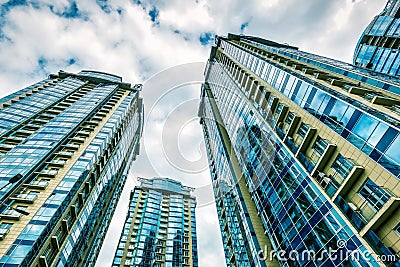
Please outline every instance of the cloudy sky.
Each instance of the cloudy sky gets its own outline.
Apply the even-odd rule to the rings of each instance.
[[[229,32],[254,35],[297,46],[306,51],[350,62],[357,39],[371,19],[384,8],[386,0],[246,0],[179,0],[145,1],[112,0],[85,0],[81,1],[61,0],[14,0],[8,1],[0,0],[0,98],[60,70],[76,72],[82,69],[93,69],[121,75],[126,82],[145,84],[141,95],[145,98],[146,124],[140,155],[135,163],[100,256],[97,266],[109,266],[115,251],[128,203],[128,193],[136,183],[135,177],[163,176],[175,178],[190,186],[195,187],[198,200],[197,218],[198,226],[198,241],[200,266],[224,266],[223,254],[215,209],[213,202],[202,136],[196,113],[204,67],[215,34],[225,35]]]

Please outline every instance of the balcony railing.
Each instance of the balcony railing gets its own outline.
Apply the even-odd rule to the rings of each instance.
[[[321,185],[330,197],[334,197],[333,196],[337,191],[340,186],[340,184],[330,175],[326,175],[326,174],[322,172],[318,172],[317,176],[316,177],[317,182]]]
[[[0,217],[3,219],[15,220],[19,220],[22,215],[22,214],[17,211],[16,211],[12,209],[8,209],[4,211],[2,212],[4,213],[0,214]]]
[[[284,142],[293,153],[296,154],[297,150],[298,152],[299,145],[296,146],[293,140],[293,138],[289,137],[288,136]]]
[[[33,203],[36,199],[39,196],[36,194],[30,194],[22,193],[10,198],[11,199],[19,202],[26,203]]]
[[[400,263],[398,262],[399,258],[399,256],[395,254],[391,251],[384,244],[378,236],[373,230],[369,230],[365,235],[364,237],[369,244],[377,254],[377,255],[381,255],[381,259],[383,254],[387,256],[388,257],[384,257],[391,260],[386,261],[382,261],[388,266],[396,266],[396,267],[400,266]]]
[[[303,166],[311,173],[314,168],[316,164],[317,163],[313,162],[308,158],[301,152],[299,152],[298,155],[298,159]]]
[[[29,184],[25,184],[23,185],[27,186],[31,188],[44,189],[47,187],[48,183],[48,181],[46,180],[35,180],[37,181],[33,181]]]
[[[285,133],[281,128],[277,127],[276,126],[276,131],[277,135],[281,138],[279,139],[283,139],[285,137]]]

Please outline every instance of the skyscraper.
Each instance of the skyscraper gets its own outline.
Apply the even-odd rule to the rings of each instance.
[[[389,0],[386,5],[384,10],[377,16],[369,24],[360,38],[355,50],[354,57],[354,65],[378,72],[379,72],[396,76],[400,76],[400,2],[397,0]]]
[[[398,80],[374,76],[352,65],[301,51],[294,47],[255,37],[230,34],[226,37],[217,36],[216,45],[212,48],[205,72],[205,82],[202,87],[199,115],[204,134],[225,252],[227,266],[357,266],[399,266],[400,242],[400,179],[400,84]]]
[[[139,141],[142,132],[143,110],[142,99],[138,97],[141,86],[122,82],[121,77],[106,73],[91,71],[82,71],[76,74],[61,71],[57,74],[52,74],[46,79],[10,95],[0,99],[0,212],[0,266],[90,266],[94,264],[127,176],[132,161],[139,152]]]
[[[195,197],[191,195],[192,188],[182,185],[181,183],[168,178],[155,178],[149,179],[139,178],[140,186],[136,186],[131,193],[129,209],[112,266],[165,267],[198,266],[197,249],[196,224],[195,210],[196,202]]]

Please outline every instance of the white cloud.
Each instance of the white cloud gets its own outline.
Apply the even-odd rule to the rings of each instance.
[[[0,97],[31,84],[60,69],[73,72],[83,69],[95,69],[120,75],[129,83],[145,83],[142,94],[144,98],[146,115],[152,112],[148,122],[150,127],[146,130],[141,153],[134,167],[134,174],[140,176],[168,176],[179,179],[190,186],[199,186],[199,198],[210,199],[212,195],[208,171],[192,174],[177,170],[166,158],[160,148],[163,143],[161,136],[162,131],[172,131],[175,123],[179,129],[183,121],[196,117],[195,108],[176,112],[168,127],[164,127],[165,120],[173,109],[184,101],[198,98],[204,65],[196,62],[206,62],[210,47],[201,45],[199,39],[202,33],[207,32],[225,35],[229,32],[239,33],[242,24],[247,23],[244,33],[298,46],[303,50],[351,62],[353,50],[360,35],[371,19],[383,9],[386,0],[361,0],[354,3],[350,0],[322,1],[318,0],[302,1],[298,0],[276,1],[208,1],[204,0],[194,1],[143,1],[142,6],[130,1],[119,0],[106,2],[107,12],[103,11],[94,1],[78,1],[77,6],[81,18],[68,18],[56,15],[68,11],[72,5],[66,0],[45,0],[26,6],[4,7],[7,1],[2,1],[1,33],[5,36],[0,41]],[[199,250],[200,266],[225,266],[218,224],[214,205],[203,205],[197,212]],[[122,198],[125,202],[119,208],[100,259],[102,267],[108,265],[114,254],[116,243],[125,215],[128,193],[134,183],[130,181]],[[179,143],[185,159],[194,161],[200,158],[199,148],[201,141],[200,126],[191,124],[182,133]],[[179,91],[180,95],[169,94],[151,110],[152,106],[163,93],[177,85],[194,83]],[[149,12],[155,5],[159,13],[154,24],[150,19]],[[174,142],[177,137],[166,134],[168,142]],[[69,65],[71,58],[76,63]],[[39,59],[45,64],[40,66]]]

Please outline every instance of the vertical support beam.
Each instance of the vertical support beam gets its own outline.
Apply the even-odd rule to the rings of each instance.
[[[284,139],[285,141],[288,136],[293,137],[293,135],[300,122],[301,118],[300,116],[295,116],[291,123],[289,127],[286,135]]]
[[[307,150],[311,143],[311,142],[315,136],[317,131],[317,129],[313,128],[309,128],[309,129],[306,134],[300,146],[299,147],[298,151],[295,156],[295,157],[299,157],[298,156],[300,152],[304,154]]]
[[[264,86],[261,85],[257,87],[255,98],[255,102],[259,103],[262,93],[264,90]]]
[[[323,153],[316,164],[312,172],[311,171],[311,176],[314,176],[319,170],[321,173],[331,158],[337,147],[336,145],[332,144],[328,144],[328,145]]]

